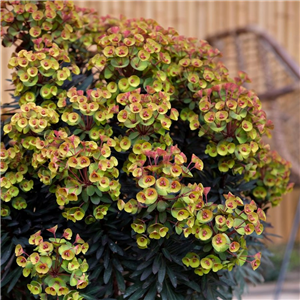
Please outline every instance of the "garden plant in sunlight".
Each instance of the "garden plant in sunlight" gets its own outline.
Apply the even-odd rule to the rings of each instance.
[[[1,1],[2,43],[3,47],[15,47],[7,67],[11,69],[15,110],[2,129],[4,134],[1,144],[2,286],[3,299],[53,299],[68,300],[121,299],[136,300],[231,299],[233,294],[241,295],[246,281],[259,279],[259,264],[264,262],[265,247],[261,240],[265,233],[267,208],[280,204],[282,196],[293,187],[289,182],[290,164],[262,142],[263,134],[269,135],[272,127],[255,92],[242,87],[250,79],[240,71],[238,78],[231,79],[224,64],[213,60],[221,54],[205,41],[181,36],[172,28],[164,29],[153,20],[100,17],[91,9],[79,8],[70,1]]]

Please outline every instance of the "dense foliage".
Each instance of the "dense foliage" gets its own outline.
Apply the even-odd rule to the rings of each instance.
[[[241,293],[246,279],[252,280],[258,277],[254,271],[260,264],[263,245],[260,241],[265,224],[267,208],[278,204],[291,186],[288,182],[290,165],[260,140],[272,127],[255,93],[244,88],[243,83],[249,79],[242,71],[237,78],[231,79],[225,66],[213,61],[220,53],[204,41],[181,36],[172,28],[164,29],[153,20],[100,17],[92,10],[77,7],[70,1],[1,1],[2,44],[6,47],[17,46],[7,66],[13,70],[12,82],[19,109],[2,129],[5,135],[1,144],[2,285],[4,299],[67,299],[92,299],[168,299],[231,299],[234,287]]]

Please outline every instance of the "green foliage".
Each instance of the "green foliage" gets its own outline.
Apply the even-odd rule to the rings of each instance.
[[[4,297],[16,299],[32,299],[30,293],[44,299],[78,300],[83,299],[148,299],[231,299],[236,285],[238,294],[242,294],[245,276],[249,280],[260,279],[255,270],[259,267],[264,249],[260,241],[266,222],[266,211],[269,205],[277,205],[292,185],[288,183],[290,165],[275,152],[270,151],[260,138],[272,128],[256,94],[241,86],[249,79],[242,71],[237,78],[231,79],[225,66],[213,60],[220,52],[203,41],[180,36],[173,28],[164,29],[153,20],[104,17],[99,18],[93,10],[78,8],[70,1],[1,1],[2,43],[5,47],[18,45],[7,65],[13,72],[14,96],[20,108],[3,127],[4,139],[1,145],[1,162],[2,268]],[[76,237],[74,243],[70,242],[72,231]]]

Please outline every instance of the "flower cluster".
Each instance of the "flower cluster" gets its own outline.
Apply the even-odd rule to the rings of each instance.
[[[31,136],[35,134],[41,133],[47,130],[52,124],[56,124],[59,120],[59,116],[55,110],[48,108],[37,106],[33,103],[26,103],[21,106],[21,112],[16,114],[11,118],[11,122],[3,127],[4,133],[9,134],[10,138],[17,140],[21,137],[28,135]],[[40,148],[44,145],[39,143],[38,147]]]
[[[84,254],[88,251],[89,245],[83,241],[77,233],[75,241],[71,244],[72,233],[71,229],[65,229],[61,238],[56,237],[57,226],[46,230],[53,234],[54,238],[49,238],[49,241],[44,241],[40,230],[29,237],[29,244],[36,246],[35,251],[29,255],[24,250],[22,246],[18,244],[15,249],[15,253],[17,257],[17,264],[23,268],[23,276],[27,277],[30,275],[34,278],[28,286],[28,288],[32,294],[41,296],[41,299],[47,299],[47,295],[58,296],[64,296],[63,300],[76,300],[83,299],[76,291],[72,291],[69,287],[76,287],[76,289],[84,289],[89,283],[87,274],[86,273],[89,267],[85,259],[77,258],[80,253]]]
[[[187,159],[184,153],[176,146],[171,146],[164,150],[159,147],[154,147],[148,142],[139,139],[134,146],[133,150],[124,166],[126,173],[132,174],[138,186],[141,190],[136,194],[136,199],[130,199],[125,203],[121,198],[118,202],[118,208],[132,214],[137,214],[137,218],[131,226],[138,235],[136,236],[139,247],[146,248],[149,242],[146,232],[148,233],[150,239],[158,239],[165,237],[169,230],[173,232],[173,227],[171,223],[175,224],[174,219],[181,221],[191,216],[199,210],[204,204],[202,197],[204,189],[201,183],[192,185],[192,184],[185,185],[180,181],[185,177],[192,177],[191,171],[195,168],[202,171],[203,165],[201,160],[194,155],[189,165],[185,166]],[[148,213],[145,218],[141,217],[145,214],[145,209]],[[154,218],[148,217],[153,214]],[[192,224],[192,216],[190,220]]]
[[[183,263],[188,267],[195,268],[195,273],[201,276],[211,271],[216,272],[222,269],[232,270],[234,265],[242,265],[246,262],[249,262],[254,270],[260,265],[260,253],[254,254],[254,260],[250,261],[247,260],[248,254],[247,246],[245,236],[255,233],[259,236],[263,231],[263,225],[260,221],[266,221],[266,216],[263,210],[257,207],[256,203],[252,200],[249,204],[244,204],[240,197],[235,197],[232,193],[224,194],[226,200],[225,204],[221,204],[217,205],[212,203],[208,203],[197,213],[195,221],[192,226],[183,225],[183,231],[186,238],[191,234],[205,243],[205,252],[215,253],[207,255],[204,253],[200,255],[193,253],[188,253],[183,259]]]
[[[14,144],[13,146],[6,149],[3,143],[0,144],[0,156],[1,160],[0,165],[1,166],[0,173],[5,175],[0,178],[1,186],[1,200],[5,203],[11,202],[12,207],[18,210],[25,209],[27,205],[26,201],[22,195],[23,194],[29,191],[33,188],[33,181],[28,174],[29,169],[28,164],[28,156],[24,155],[23,149],[18,144]],[[10,207],[5,204],[1,204],[1,217],[9,216],[10,212]]]
[[[245,173],[245,177],[251,180],[257,178],[257,187],[253,191],[253,195],[258,203],[262,203],[260,202],[266,203],[270,202],[272,206],[278,206],[283,199],[283,195],[291,191],[293,187],[294,183],[289,183],[289,179],[291,164],[283,159],[276,151],[270,151],[268,145],[258,153],[260,162],[261,160],[261,168],[255,168],[255,172],[251,172],[251,168]]]

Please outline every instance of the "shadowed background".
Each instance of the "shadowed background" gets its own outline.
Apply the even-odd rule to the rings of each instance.
[[[299,35],[300,21],[300,1],[245,1],[241,2],[231,1],[115,1],[74,1],[76,5],[83,7],[93,8],[98,12],[100,16],[110,15],[116,17],[123,15],[129,18],[137,18],[141,17],[155,19],[158,23],[164,27],[173,27],[177,30],[179,34],[202,39],[220,32],[251,24],[255,24],[274,38],[289,54],[298,65],[300,64],[300,39]],[[292,223],[296,209],[298,200],[300,193],[300,188],[296,187],[293,192],[287,195],[279,206],[271,210],[268,215],[268,219],[275,228],[269,229],[268,232],[282,236],[282,238],[273,238],[274,242],[279,244],[287,242],[292,227]],[[1,82],[2,86],[1,91],[1,102],[4,103],[10,102],[11,98],[8,92],[3,91],[11,88],[10,83],[4,80],[10,78],[11,70],[5,68],[13,50],[2,48],[1,62],[2,68],[1,73],[2,77]],[[297,143],[292,154],[299,162],[299,128],[293,128],[294,132],[290,137],[291,143]],[[291,106],[296,117],[299,119],[299,98],[294,98]],[[298,232],[297,240],[300,241],[300,232]],[[276,127],[272,134],[276,135]],[[255,89],[255,85],[251,88]]]

